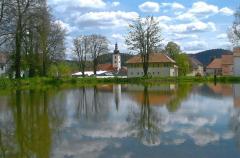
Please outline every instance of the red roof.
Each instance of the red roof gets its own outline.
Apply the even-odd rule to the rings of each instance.
[[[116,69],[114,69],[112,64],[99,64],[97,69],[99,70],[106,71],[113,71]]]
[[[216,58],[218,59],[214,59],[207,67],[209,69],[221,69],[222,67],[222,62],[221,58]]]
[[[149,55],[149,63],[175,63],[175,61],[166,55],[162,53],[152,53],[150,54]],[[129,64],[142,63],[142,60],[141,55],[137,55],[133,57],[128,60],[127,63]]]

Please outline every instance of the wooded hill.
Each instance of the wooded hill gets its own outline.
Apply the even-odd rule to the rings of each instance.
[[[190,54],[190,56],[196,58],[198,60],[205,66],[209,65],[213,59],[218,58],[222,58],[220,57],[224,54],[233,53],[229,50],[219,49],[210,49],[212,50],[208,50],[194,54]]]

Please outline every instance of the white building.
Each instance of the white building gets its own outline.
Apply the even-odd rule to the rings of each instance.
[[[235,49],[234,47],[233,56],[233,70],[234,76],[240,76],[240,47],[236,47]]]
[[[121,60],[120,51],[119,53],[117,42],[115,45],[115,49],[113,53],[113,63],[112,63],[114,70],[115,68],[118,72],[121,68]]]
[[[149,56],[149,61],[148,74],[149,76],[158,77],[166,77],[173,76],[171,77],[178,76],[178,68],[175,61],[166,55],[162,53],[151,53]],[[142,61],[141,55],[138,55],[131,58],[127,61],[127,70],[128,68],[127,76],[130,77],[140,77],[144,76]]]
[[[0,53],[0,76],[1,76],[6,73],[6,68],[7,62],[6,55],[5,55],[2,53]]]
[[[192,57],[189,57],[190,67],[191,73],[188,74],[188,76],[198,76],[198,75],[202,76],[204,75],[204,71],[203,64],[199,61],[196,59]]]

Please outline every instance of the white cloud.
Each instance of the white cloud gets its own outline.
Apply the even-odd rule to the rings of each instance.
[[[106,3],[102,0],[74,0],[68,1],[70,0],[50,0],[48,3],[52,5],[63,5],[70,6],[70,5],[72,6],[84,8],[102,8],[106,6]]]
[[[160,16],[158,18],[157,16],[157,20],[161,23],[162,22],[167,22],[172,21],[172,18],[168,16]]]
[[[184,9],[185,8],[182,4],[175,2],[171,3],[162,3],[161,5],[164,7],[171,7],[173,9]]]
[[[124,40],[124,38],[122,34],[112,34],[112,38],[113,38],[117,40]]]
[[[189,11],[189,12],[194,13],[200,14],[205,13],[218,13],[218,7],[214,5],[208,4],[206,2],[200,1],[198,2],[193,3],[192,7]]]
[[[139,14],[135,12],[131,12],[115,11],[117,12],[111,11],[113,12],[89,12],[81,15],[75,14],[72,18],[74,19],[78,26],[85,27],[95,27],[103,29],[109,28],[124,27],[128,26],[128,23],[132,20],[138,18]]]
[[[185,12],[186,13],[178,14],[178,15],[176,19],[181,20],[196,20],[200,19],[205,18],[205,19],[211,16],[218,14],[229,15],[233,15],[234,11],[227,7],[221,8],[221,10],[218,6],[210,4],[207,3],[202,1],[198,1],[198,2],[193,3],[192,7]]]
[[[207,42],[203,41],[198,41],[200,40],[196,41],[193,41],[185,43],[184,43],[183,47],[184,51],[194,51],[205,50],[209,47],[208,46]]]
[[[139,9],[143,12],[159,12],[160,5],[158,3],[154,2],[147,1],[149,2],[144,2],[143,4],[139,5]]]
[[[112,1],[112,6],[116,7],[120,5],[120,2],[118,1],[114,1],[113,3]]]
[[[180,14],[175,18],[178,20],[188,20],[192,21],[197,20],[196,16],[193,14],[189,12],[185,12],[187,13]]]
[[[221,34],[217,35],[217,39],[227,39],[227,37],[228,37],[226,33]]]
[[[225,15],[233,15],[234,13],[235,12],[231,9],[227,7],[225,7],[221,9],[220,8],[219,12]]]
[[[176,40],[192,39],[198,39],[199,37],[197,35],[193,34],[181,34],[175,33],[174,35],[173,33],[173,38],[171,39]]]
[[[197,32],[212,31],[216,31],[216,28],[214,23],[213,22],[209,22],[205,23],[201,21],[195,21],[197,22],[193,22],[184,24],[170,25],[169,28],[172,32],[179,33],[188,33]]]

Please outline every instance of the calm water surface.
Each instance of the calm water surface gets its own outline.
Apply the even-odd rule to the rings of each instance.
[[[240,85],[209,85],[205,84],[197,85],[182,85],[163,85],[150,86],[134,85],[101,85],[93,87],[87,87],[71,89],[52,89],[48,90],[0,91],[0,157],[7,158],[124,158],[144,158],[148,157],[179,158],[236,158],[240,157]]]

